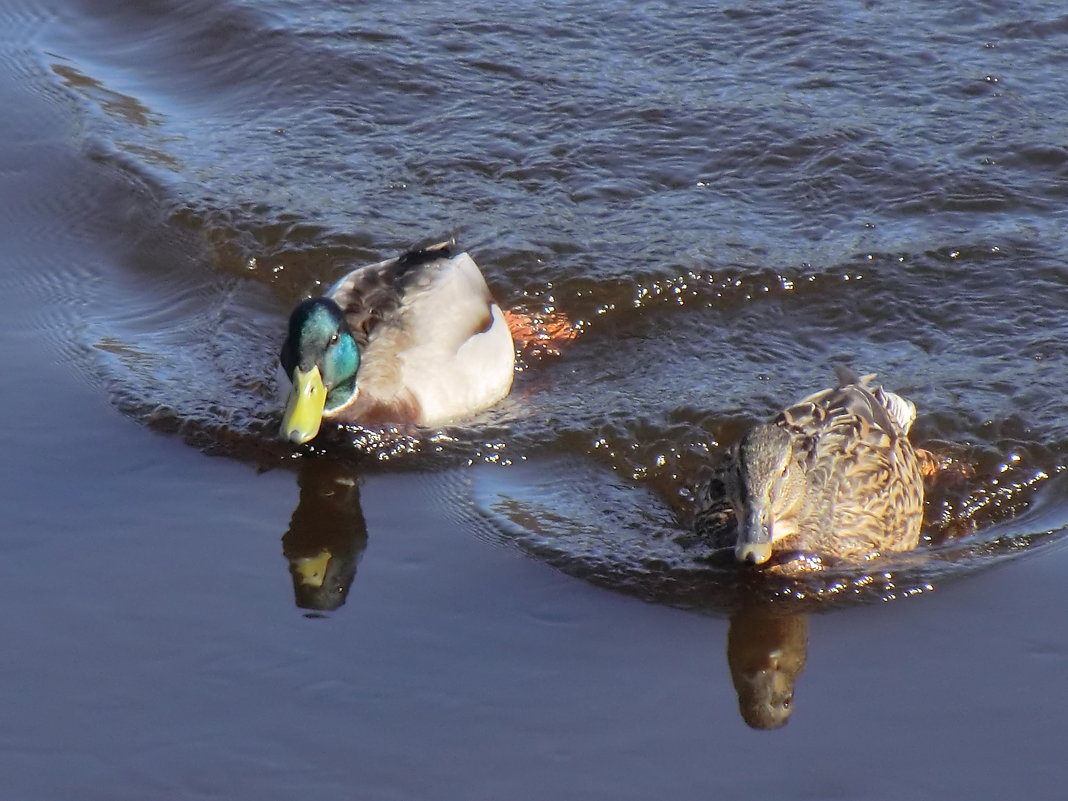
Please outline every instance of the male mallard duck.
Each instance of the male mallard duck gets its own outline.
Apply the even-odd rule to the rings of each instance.
[[[393,423],[432,426],[485,409],[508,394],[514,374],[515,351],[509,329],[474,260],[465,252],[455,252],[451,241],[354,270],[339,280],[325,295],[300,302],[290,317],[288,334],[280,353],[281,366],[293,384],[282,420],[281,435],[298,444],[316,437],[323,419],[344,423]]]
[[[722,545],[732,541],[737,560],[762,564],[775,552],[800,551],[835,557],[863,557],[875,552],[908,550],[918,545],[922,517],[924,491],[920,460],[906,435],[917,414],[913,403],[871,384],[874,374],[861,378],[846,368],[837,368],[838,387],[817,392],[778,414],[771,422],[755,426],[742,439],[698,493],[697,531],[719,538]]]

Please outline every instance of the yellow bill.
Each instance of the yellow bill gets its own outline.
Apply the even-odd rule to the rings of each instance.
[[[333,555],[328,549],[323,549],[316,556],[297,559],[292,562],[293,567],[304,585],[321,588],[324,584],[328,568]]]
[[[306,372],[297,367],[293,374],[293,386],[283,415],[281,432],[284,437],[297,444],[307,442],[316,436],[320,427],[327,394],[318,366],[314,366]]]

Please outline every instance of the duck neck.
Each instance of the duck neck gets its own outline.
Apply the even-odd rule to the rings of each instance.
[[[354,397],[356,393],[356,377],[354,373],[351,377],[343,380],[332,388],[326,396],[325,411],[333,411],[348,404]]]

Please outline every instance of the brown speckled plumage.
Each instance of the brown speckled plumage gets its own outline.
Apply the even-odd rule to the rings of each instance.
[[[842,558],[862,558],[876,552],[908,550],[918,545],[923,511],[923,482],[920,463],[907,436],[916,408],[908,401],[871,384],[874,375],[860,378],[848,370],[839,369],[839,386],[818,392],[785,409],[766,424],[756,425],[728,454],[697,494],[697,530],[718,547],[735,546],[739,558],[745,560],[748,532],[764,530],[774,553],[801,551]]]

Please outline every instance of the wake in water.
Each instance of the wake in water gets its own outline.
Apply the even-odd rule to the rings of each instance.
[[[103,21],[91,48],[58,31],[37,40],[42,82],[77,115],[92,185],[92,238],[110,243],[115,259],[97,268],[57,265],[25,280],[47,281],[58,301],[41,316],[44,333],[127,415],[211,452],[269,467],[295,466],[323,454],[361,469],[473,470],[478,525],[576,575],[657,601],[718,609],[749,587],[760,597],[890,599],[1051,540],[1066,500],[1058,477],[1068,460],[1068,419],[1064,415],[1063,223],[1057,219],[1059,180],[1041,153],[1003,136],[1005,152],[975,153],[975,139],[958,124],[977,111],[954,84],[939,96],[959,100],[938,137],[916,137],[890,95],[877,127],[811,119],[826,103],[782,107],[779,64],[759,99],[701,105],[710,86],[685,63],[661,59],[668,46],[609,88],[572,68],[579,49],[544,40],[543,60],[511,64],[517,31],[498,19],[499,37],[469,36],[451,28],[414,46],[381,48],[375,21],[355,25],[356,10],[330,10],[354,25],[348,38],[310,14],[276,30],[255,10],[200,3],[171,9],[171,24],[192,26],[189,40],[169,39],[156,16],[130,7]],[[300,451],[280,440],[276,363],[287,312],[304,296],[318,294],[354,265],[392,256],[426,233],[459,231],[502,306],[532,319],[565,315],[577,336],[569,347],[524,355],[509,398],[459,425],[433,430],[337,428]],[[835,363],[861,365],[894,378],[922,410],[912,436],[960,467],[928,488],[922,548],[861,576],[821,573],[810,582],[780,584],[723,566],[690,534],[694,489],[708,465],[787,397],[800,397]],[[143,41],[158,43],[155,71],[140,71]],[[621,35],[618,46],[641,54],[650,37]],[[1000,122],[1009,117],[992,94],[981,110]],[[997,174],[975,166],[988,158],[1019,166]],[[675,17],[683,46],[691,46],[689,21]],[[932,140],[956,142],[957,150],[929,153]],[[448,42],[476,50],[457,59]]]
[[[169,222],[216,246],[205,257],[182,241],[156,240],[132,257],[133,266],[179,271],[187,283],[161,305],[158,280],[105,276],[115,289],[81,310],[78,325],[58,325],[56,332],[79,337],[66,347],[123,412],[161,430],[174,432],[206,452],[253,462],[265,468],[296,466],[322,456],[349,463],[354,474],[371,469],[440,470],[473,466],[474,526],[577,576],[661,603],[721,610],[746,597],[811,602],[893,599],[927,590],[952,577],[1029,550],[1061,526],[1048,512],[1065,501],[1062,484],[1046,480],[1060,472],[1058,446],[1037,441],[1013,419],[966,428],[969,407],[920,416],[915,441],[941,455],[945,467],[928,489],[921,549],[882,561],[871,572],[829,571],[793,580],[737,571],[692,536],[693,492],[710,464],[786,391],[772,384],[762,365],[769,350],[788,356],[783,383],[813,380],[797,344],[781,348],[775,334],[743,342],[734,328],[748,329],[750,313],[770,304],[785,311],[794,291],[761,272],[749,276],[730,269],[637,285],[575,278],[558,286],[533,285],[506,291],[501,302],[529,318],[567,314],[578,337],[555,353],[523,352],[511,396],[461,425],[437,429],[338,427],[298,450],[277,436],[281,407],[276,379],[277,351],[289,303],[290,264],[306,272],[321,262],[367,261],[362,250],[322,232],[296,248],[283,238],[270,250],[265,229],[212,227],[232,215],[194,215],[182,209]],[[686,286],[684,303],[652,287]],[[936,396],[923,389],[925,409],[940,409]],[[493,283],[495,270],[491,261],[485,268]],[[961,396],[972,403],[982,392]]]

